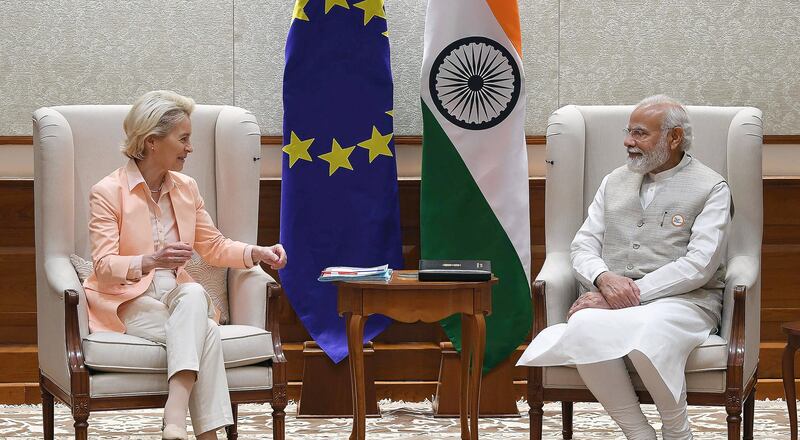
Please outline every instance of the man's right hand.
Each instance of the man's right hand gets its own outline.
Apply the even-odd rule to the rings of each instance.
[[[145,274],[156,268],[176,269],[182,265],[191,258],[193,254],[193,250],[191,246],[184,242],[175,242],[167,244],[161,249],[150,255],[145,255],[142,259],[142,273]]]
[[[599,275],[596,280],[596,284],[600,292],[613,309],[618,309],[636,306],[640,304],[640,291],[633,279],[618,275],[610,271],[606,271]]]

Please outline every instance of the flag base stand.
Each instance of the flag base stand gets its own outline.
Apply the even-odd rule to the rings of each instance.
[[[318,345],[315,341],[305,341],[303,351],[304,366],[300,400],[298,404],[297,418],[324,418],[353,417],[349,358],[344,359],[338,364],[334,364]],[[373,361],[374,350],[372,342],[364,344],[366,417],[375,418],[381,417],[376,398]]]
[[[513,386],[513,365],[511,356],[482,377],[479,410],[479,417],[520,417],[516,402]],[[438,383],[435,397],[432,404],[435,417],[459,417],[459,398],[461,370],[459,353],[455,350],[451,342],[440,342],[441,352],[441,358]]]

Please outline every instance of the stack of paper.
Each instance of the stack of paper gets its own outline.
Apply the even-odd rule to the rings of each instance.
[[[354,267],[328,267],[323,270],[318,280],[324,282],[349,280],[352,281],[387,281],[391,278],[392,270],[386,265],[368,268]]]

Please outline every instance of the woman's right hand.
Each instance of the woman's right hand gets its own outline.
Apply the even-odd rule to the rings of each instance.
[[[175,242],[167,244],[161,249],[152,254],[144,256],[142,260],[142,273],[145,274],[156,268],[160,268],[175,269],[181,266],[193,256],[193,249],[188,243],[182,242]]]

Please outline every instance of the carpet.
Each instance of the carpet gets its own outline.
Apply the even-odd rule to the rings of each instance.
[[[459,439],[460,433],[458,419],[433,419],[430,402],[414,403],[383,401],[380,405],[383,417],[379,419],[367,419],[367,438],[377,440],[413,439],[420,440]],[[161,409],[91,413],[89,420],[89,439],[159,439]],[[307,440],[316,439],[348,439],[351,426],[350,419],[298,419],[294,417],[296,406],[292,404],[287,408],[287,439]],[[41,407],[36,405],[7,406],[0,406],[0,438],[17,439],[42,439]],[[621,433],[598,404],[576,404],[574,414],[574,438],[578,440],[623,438]],[[789,427],[785,401],[756,401],[754,437],[758,439],[789,439]],[[518,403],[522,418],[482,418],[479,423],[480,439],[528,439],[529,429],[526,403]],[[714,407],[690,407],[691,424],[696,440],[727,440],[725,409]],[[239,406],[239,438],[243,440],[271,438],[271,408],[267,405],[248,404]],[[561,439],[560,404],[550,403],[545,406],[544,439]],[[73,438],[72,419],[68,408],[57,404],[55,411],[55,434],[58,439]],[[658,416],[653,405],[644,405],[645,413],[655,428],[659,429]]]

